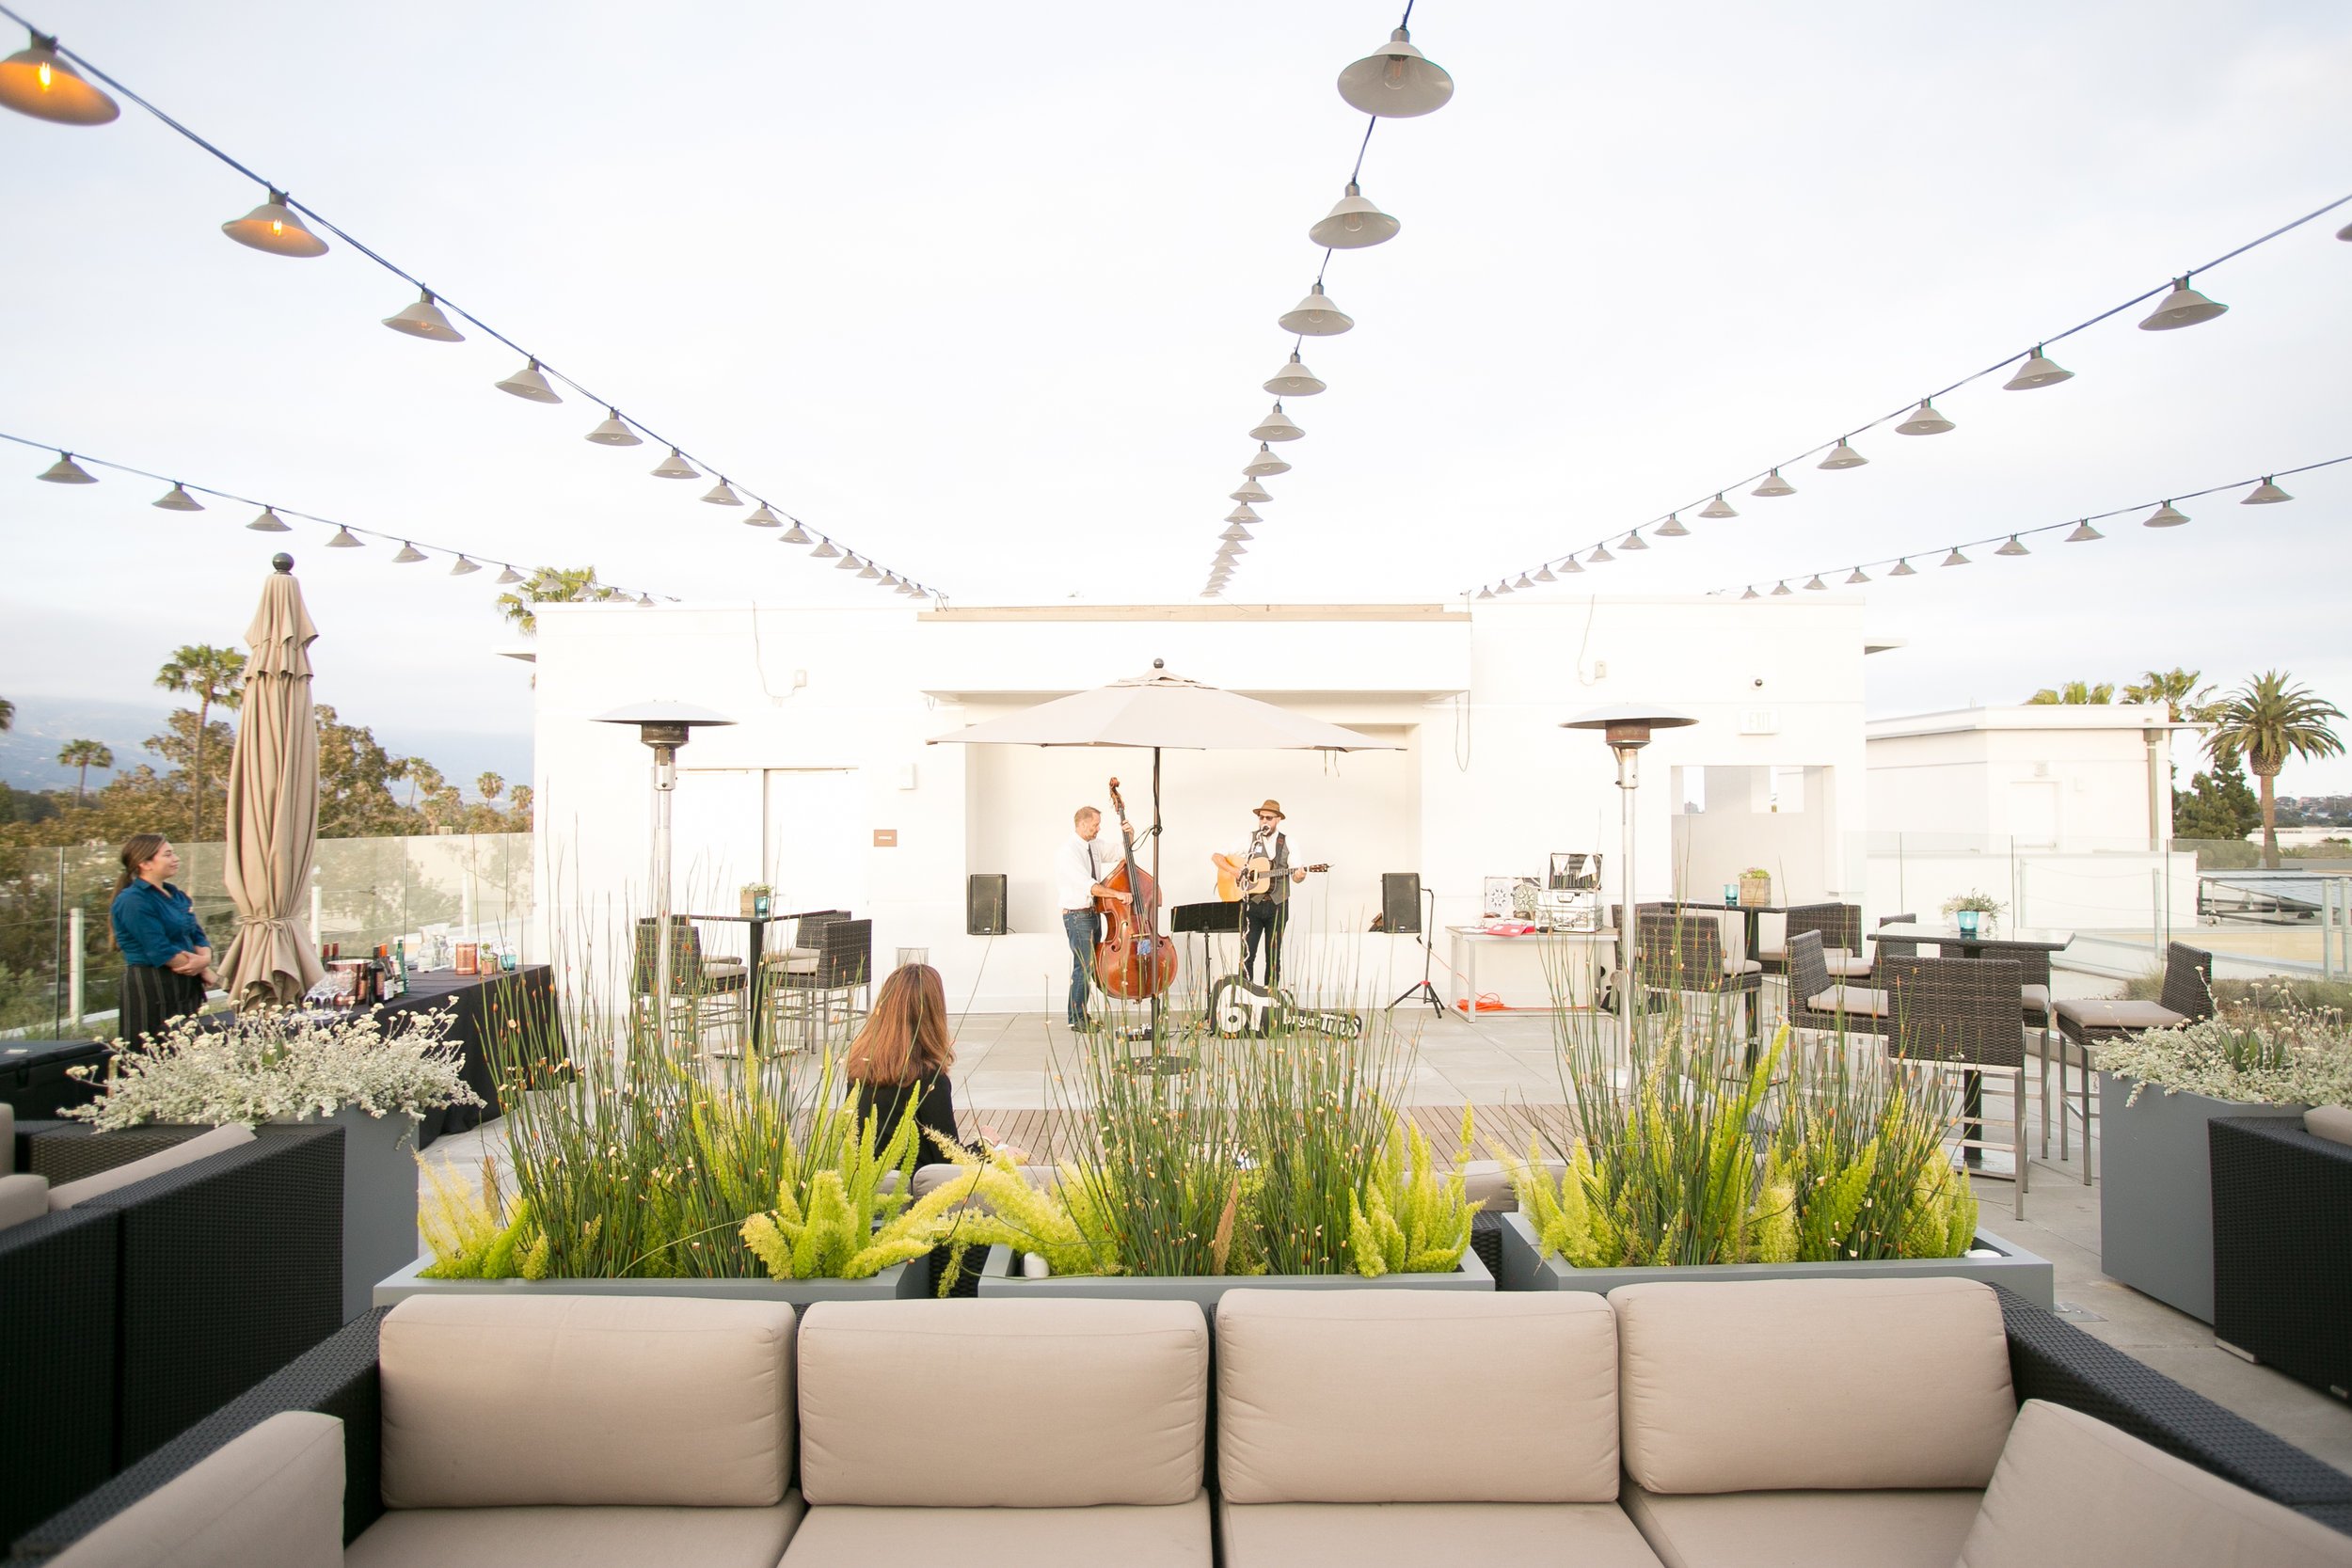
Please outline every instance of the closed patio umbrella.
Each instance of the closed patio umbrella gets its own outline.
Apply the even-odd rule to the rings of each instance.
[[[243,713],[229,772],[224,879],[238,927],[222,969],[229,995],[240,1006],[295,1003],[323,974],[314,932],[304,928],[317,844],[319,744],[307,648],[318,637],[292,572],[293,558],[280,553],[246,636],[253,653],[247,665]]]

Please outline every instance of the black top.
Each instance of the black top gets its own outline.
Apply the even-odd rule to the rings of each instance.
[[[869,1113],[877,1117],[876,1153],[886,1149],[912,1101],[916,1103],[919,1146],[916,1157],[916,1166],[946,1163],[930,1132],[977,1151],[977,1146],[961,1145],[958,1132],[951,1083],[946,1072],[935,1072],[913,1083],[900,1085],[858,1083],[854,1106],[861,1130]]]

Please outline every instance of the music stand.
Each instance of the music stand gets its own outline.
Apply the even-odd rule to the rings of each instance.
[[[1200,939],[1197,945],[1198,973],[1202,984],[1205,1007],[1210,982],[1206,958],[1210,937],[1216,934],[1238,934],[1242,928],[1242,905],[1238,902],[1212,900],[1190,904],[1169,906],[1171,934],[1193,934]]]
[[[1434,890],[1424,886],[1421,891],[1428,900],[1428,912],[1422,931],[1416,934],[1424,950],[1423,976],[1388,1005],[1388,1010],[1393,1010],[1406,1000],[1419,996],[1442,1015],[1446,1009],[1429,976],[1434,951],[1429,937],[1434,923],[1435,898]]]

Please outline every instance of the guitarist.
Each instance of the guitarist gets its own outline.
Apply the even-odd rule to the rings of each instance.
[[[1211,857],[1219,869],[1243,880],[1244,975],[1252,975],[1262,945],[1265,956],[1263,984],[1269,990],[1279,990],[1281,946],[1292,884],[1304,881],[1308,870],[1302,863],[1295,866],[1286,835],[1279,827],[1285,816],[1277,801],[1269,798],[1255,812],[1256,827],[1236,859],[1219,854]],[[1249,876],[1250,863],[1263,859],[1272,868],[1261,879]]]

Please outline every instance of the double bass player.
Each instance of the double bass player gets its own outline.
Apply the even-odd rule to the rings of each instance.
[[[1089,1027],[1087,1005],[1089,978],[1094,969],[1098,929],[1097,898],[1129,903],[1129,893],[1104,885],[1110,863],[1096,842],[1102,821],[1102,813],[1091,805],[1080,807],[1073,816],[1073,833],[1056,854],[1054,878],[1066,937],[1071,949],[1073,966],[1067,1003],[1067,1022],[1074,1032]]]

